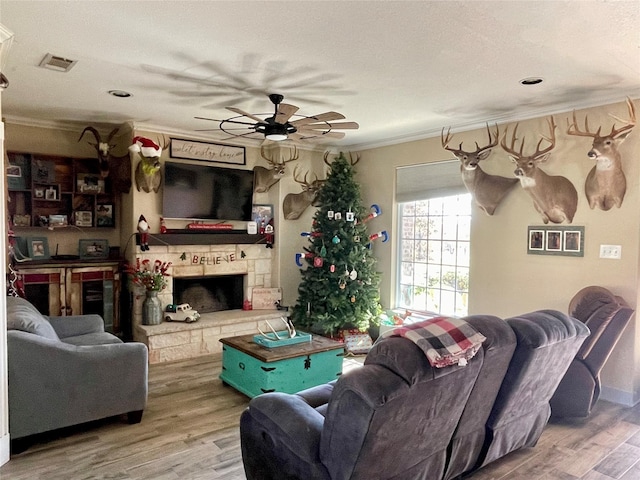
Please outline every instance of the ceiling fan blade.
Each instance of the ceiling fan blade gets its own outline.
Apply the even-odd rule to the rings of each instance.
[[[299,140],[308,141],[317,141],[325,139],[341,139],[345,137],[345,132],[328,132],[324,133],[316,132],[299,132],[301,133],[289,134],[290,139],[294,134]]]
[[[264,119],[263,119],[252,114],[235,107],[225,107],[229,110],[240,115],[245,116],[254,120],[261,123],[264,123]]]
[[[195,119],[199,119],[224,123],[231,123],[243,125],[253,126],[256,124],[248,122],[244,122],[228,119],[224,120],[220,120],[203,117],[197,117],[196,115]]]
[[[359,129],[359,124],[355,122],[338,122],[332,123],[328,122],[326,123],[316,123],[304,125],[298,127],[299,130],[324,130],[345,129]]]
[[[315,116],[311,116],[290,122],[290,123],[296,127],[312,123],[322,122],[326,122],[345,119],[344,115],[337,112],[326,112]]]
[[[276,123],[283,124],[287,123],[291,116],[296,113],[299,109],[299,107],[293,105],[280,103],[278,106],[277,111],[275,118]]]

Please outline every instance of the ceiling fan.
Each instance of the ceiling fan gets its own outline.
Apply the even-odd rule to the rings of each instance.
[[[342,129],[358,129],[359,125],[355,122],[335,122],[346,118],[342,114],[335,112],[327,112],[312,116],[296,115],[299,108],[293,105],[282,103],[284,96],[279,94],[270,94],[269,98],[274,106],[274,114],[252,114],[235,107],[225,107],[229,110],[239,115],[222,120],[218,120],[202,117],[194,117],[198,119],[220,122],[219,129],[233,137],[262,138],[273,141],[282,141],[287,139],[307,141],[317,141],[327,139],[342,139],[346,134],[335,130]],[[258,115],[270,115],[263,119]],[[209,129],[196,131],[211,131]]]

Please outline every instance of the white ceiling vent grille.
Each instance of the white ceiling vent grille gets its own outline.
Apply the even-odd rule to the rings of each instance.
[[[48,53],[43,59],[38,66],[61,72],[68,72],[78,61],[68,59]]]

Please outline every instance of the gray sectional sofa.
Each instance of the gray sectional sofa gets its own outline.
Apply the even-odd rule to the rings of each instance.
[[[549,401],[589,330],[584,324],[560,312],[543,310],[504,320],[491,316],[470,316],[465,319],[486,337],[481,350],[464,366],[433,368],[417,345],[403,337],[380,338],[368,354],[363,367],[348,371],[335,382],[294,394],[270,393],[253,398],[241,418],[240,429],[243,461],[247,480],[341,479],[450,480],[477,469],[515,450],[535,445],[550,417]]]
[[[88,315],[59,317],[43,315],[25,299],[7,296],[7,330],[9,401],[9,427],[12,440],[18,439],[64,427],[127,413],[130,424],[140,422],[147,399],[148,377],[147,346],[141,343],[124,343],[117,337],[105,331],[103,319],[97,315]]]

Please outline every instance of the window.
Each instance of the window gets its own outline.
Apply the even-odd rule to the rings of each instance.
[[[446,315],[465,316],[468,310],[470,230],[472,199],[469,193],[399,203],[399,217],[401,237],[399,243],[399,267],[397,299],[398,307],[418,311],[422,311]]]

